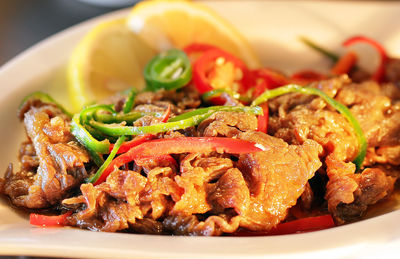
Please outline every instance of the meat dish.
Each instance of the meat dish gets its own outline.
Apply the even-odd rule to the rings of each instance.
[[[182,50],[174,49],[158,55],[147,65],[144,73],[148,87],[145,91],[138,92],[134,89],[122,92],[83,108],[79,113],[71,114],[48,95],[36,91],[23,100],[17,115],[25,127],[27,138],[21,145],[19,153],[20,169],[15,169],[11,163],[0,182],[0,192],[9,197],[12,205],[35,211],[31,215],[31,224],[72,226],[97,231],[177,235],[220,235],[285,234],[283,225],[308,220],[313,227],[302,229],[295,228],[291,232],[317,230],[360,220],[369,207],[392,196],[399,176],[400,156],[400,77],[399,60],[386,58],[379,73],[370,75],[354,64],[346,67],[340,57],[331,73],[322,75],[311,71],[305,71],[290,76],[268,68],[249,70],[242,61],[217,47],[204,45],[205,51],[195,61],[191,60],[193,45]],[[219,87],[221,81],[230,87]]]

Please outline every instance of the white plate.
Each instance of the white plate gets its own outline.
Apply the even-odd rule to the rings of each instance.
[[[259,237],[200,237],[156,236],[128,234],[100,233],[68,228],[43,229],[29,226],[26,216],[11,209],[5,201],[0,201],[0,255],[25,255],[103,258],[116,257],[135,258],[234,258],[264,257],[289,258],[362,258],[394,257],[400,253],[400,228],[398,223],[400,210],[356,223],[327,230],[312,233],[281,236]],[[400,3],[390,2],[381,3],[369,2],[309,2],[291,1],[287,2],[239,1],[206,2],[233,24],[247,37],[262,59],[264,65],[290,71],[300,68],[326,68],[327,64],[319,55],[312,52],[297,41],[298,35],[306,35],[329,47],[335,48],[348,36],[356,34],[365,34],[381,41],[393,56],[400,56],[400,34],[398,30],[398,15],[400,11]],[[17,120],[15,115],[18,104],[22,97],[33,90],[44,89],[55,95],[56,99],[67,99],[63,86],[65,81],[63,68],[72,49],[82,36],[99,21],[119,17],[126,14],[126,10],[100,17],[69,29],[54,36],[31,48],[0,68],[0,114],[1,118],[0,141],[2,148],[0,155],[0,168],[4,171],[9,161],[15,161],[18,147],[23,137],[23,126]]]

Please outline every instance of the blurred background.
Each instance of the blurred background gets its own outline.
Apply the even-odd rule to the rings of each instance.
[[[87,19],[127,6],[131,6],[137,1],[133,0],[40,0],[0,0],[0,66],[8,61],[22,51],[51,35]]]

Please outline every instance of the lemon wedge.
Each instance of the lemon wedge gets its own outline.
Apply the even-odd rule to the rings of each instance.
[[[74,109],[77,110],[93,101],[105,98],[116,92],[132,87],[139,89],[144,89],[145,83],[142,74],[143,69],[147,63],[156,53],[154,49],[129,29],[126,25],[126,18],[101,23],[91,30],[80,42],[74,50],[68,64],[67,74],[69,95]]]
[[[211,9],[201,4],[197,3],[182,1],[144,1],[137,4],[131,11],[127,19],[127,22],[130,29],[146,41],[150,45],[158,51],[166,50],[173,47],[182,48],[189,44],[194,42],[211,44],[219,47],[235,55],[240,58],[251,68],[256,68],[260,67],[260,61],[244,37],[231,25]]]

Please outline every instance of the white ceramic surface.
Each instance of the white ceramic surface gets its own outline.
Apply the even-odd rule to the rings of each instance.
[[[11,209],[4,200],[0,200],[0,255],[29,255],[96,258],[202,258],[325,258],[396,258],[400,253],[400,228],[398,222],[400,215],[399,210],[356,223],[327,230],[304,234],[263,237],[180,237],[106,233],[99,233],[68,228],[57,228],[43,229],[30,226],[26,216]],[[344,38],[355,34],[364,34],[375,38],[384,43],[392,55],[400,56],[400,33],[398,29],[398,15],[400,11],[400,3],[392,2],[341,2],[324,1],[320,2],[284,1],[269,2],[263,1],[205,2],[235,25],[249,40],[260,56],[264,65],[290,71],[301,68],[315,68],[322,70],[327,68],[328,63],[297,41],[298,35],[305,35],[329,47],[336,48]],[[0,141],[1,145],[0,160],[0,169],[4,171],[10,161],[16,161],[18,147],[24,136],[23,127],[16,118],[15,112],[22,97],[33,90],[44,89],[67,105],[65,89],[64,66],[72,49],[82,36],[98,21],[118,17],[126,14],[126,9],[81,24],[56,35],[31,48],[0,68]]]

